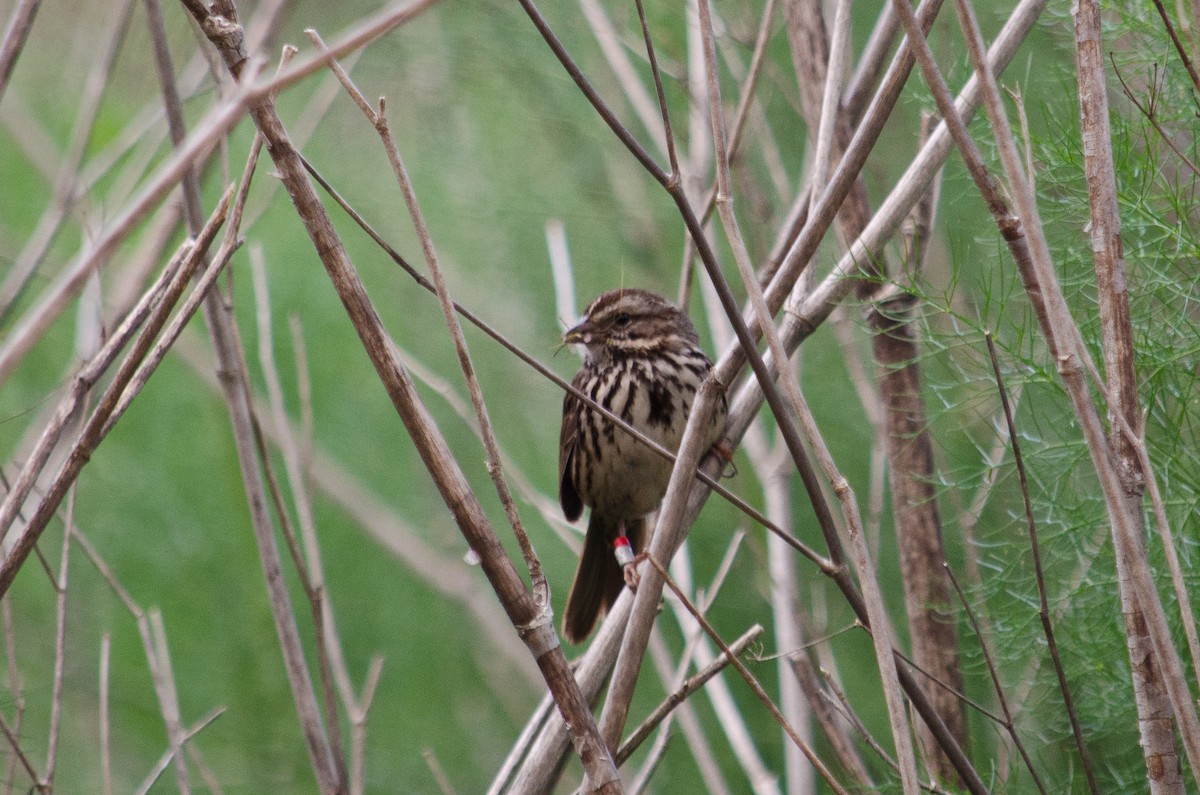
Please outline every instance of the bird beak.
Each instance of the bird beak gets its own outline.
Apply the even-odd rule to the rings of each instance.
[[[591,339],[591,327],[588,319],[585,319],[565,332],[562,339],[563,344],[587,344]]]

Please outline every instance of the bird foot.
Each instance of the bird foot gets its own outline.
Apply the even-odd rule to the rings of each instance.
[[[733,461],[734,449],[723,437],[711,446],[710,452],[714,454],[723,462],[720,477],[725,478],[730,478],[737,475],[737,468]]]
[[[628,539],[625,535],[621,534],[614,540],[614,553],[618,563],[622,568],[625,582],[633,592],[636,592],[637,586],[640,580],[640,576],[637,570],[637,566],[645,557],[646,553],[642,552],[635,555]]]
[[[633,594],[637,592],[638,585],[640,584],[640,573],[638,569],[639,564],[646,559],[648,553],[644,552],[636,554],[631,561],[623,566],[623,573],[625,582]]]

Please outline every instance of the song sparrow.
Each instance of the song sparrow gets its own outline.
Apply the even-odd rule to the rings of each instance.
[[[583,551],[565,609],[562,632],[569,642],[580,643],[589,635],[599,615],[608,610],[619,594],[625,577],[614,555],[614,543],[619,536],[627,536],[635,552],[643,552],[649,531],[648,517],[658,506],[666,490],[672,468],[671,463],[568,393],[564,400],[559,453],[560,503],[567,520],[577,520],[586,504],[591,510]],[[603,293],[587,307],[583,320],[563,335],[564,344],[581,343],[587,348],[584,365],[572,382],[579,390],[669,450],[677,452],[694,396],[713,365],[700,348],[697,333],[686,314],[655,294],[639,289],[620,289]],[[706,448],[715,443],[724,431],[726,408],[723,396],[709,428]]]

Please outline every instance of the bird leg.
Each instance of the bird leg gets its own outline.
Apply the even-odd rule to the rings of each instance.
[[[631,591],[636,592],[640,577],[637,570],[637,565],[644,557],[645,553],[634,554],[625,532],[623,521],[619,530],[619,534],[614,541],[614,554],[619,564],[622,568],[625,581]]]
[[[731,478],[737,475],[737,469],[733,460],[734,450],[730,445],[723,437],[713,444],[709,451],[712,454],[716,455],[718,459],[722,462],[722,468],[719,477],[724,478]]]

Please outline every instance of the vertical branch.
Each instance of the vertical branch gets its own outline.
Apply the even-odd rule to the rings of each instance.
[[[1053,626],[1046,589],[1036,525],[1012,408],[1001,373],[992,336],[988,334],[986,339],[1007,429],[1021,488],[1039,597],[1039,615],[1069,720],[1088,784],[1093,795],[1098,795],[1099,791],[1091,761],[1061,659]],[[975,630],[982,642],[982,634],[977,626]]]
[[[800,391],[797,377],[774,324],[763,293],[750,266],[748,256],[733,212],[728,160],[726,153],[723,111],[721,107],[708,1],[700,0],[701,27],[705,40],[712,125],[716,142],[718,186],[717,207],[739,271],[756,313],[762,320],[761,329],[765,334],[774,361],[779,370],[779,381],[791,409],[816,453],[817,459],[839,500],[847,523],[852,552],[850,556],[856,567],[872,630],[872,635],[905,793],[912,795],[920,788],[906,713],[893,654],[893,634],[866,543],[856,498],[846,478],[839,472],[820,435],[810,411]]]
[[[252,526],[268,591],[270,605],[289,683],[314,773],[322,794],[344,792],[344,765],[337,759],[320,718],[320,710],[305,658],[296,620],[283,579],[283,568],[267,504],[262,473],[258,466],[250,398],[238,373],[244,357],[240,349],[231,309],[213,292],[205,299],[205,315],[215,351],[251,517]],[[146,0],[151,34],[155,42],[156,61],[172,142],[178,148],[186,136],[180,99],[167,47],[166,33],[158,0]],[[196,170],[190,167],[184,173],[182,182],[186,221],[193,230],[200,215],[200,199]],[[245,45],[238,26],[239,42]]]
[[[251,106],[251,113],[299,216],[386,391],[457,524],[481,562],[483,570],[538,665],[572,731],[572,737],[595,789],[612,794],[620,790],[620,781],[610,755],[600,738],[593,718],[569,668],[546,611],[524,585],[430,415],[417,395],[411,378],[395,356],[389,338],[344,247],[305,172],[304,165],[276,112],[273,100],[269,94]],[[247,59],[244,38],[233,2],[223,0],[210,9],[197,0],[182,1],[221,55],[232,75],[239,76]],[[419,0],[404,8],[421,9]]]
[[[349,93],[375,127],[383,144],[403,196],[420,243],[468,389],[487,455],[487,468],[525,560],[537,598],[549,609],[549,589],[542,567],[518,513],[511,491],[503,474],[498,445],[483,395],[432,240],[412,185],[387,120],[385,102],[381,97],[378,111],[373,111],[345,71],[335,60],[331,60],[331,66]],[[328,51],[324,43],[314,29],[307,34],[320,51]]]
[[[781,710],[791,723],[809,739],[811,713],[805,703],[800,682],[792,672],[793,656],[802,645],[797,577],[794,557],[784,542],[776,536],[768,535],[767,550],[774,645],[778,655],[779,701]],[[756,475],[756,480],[763,486],[767,515],[786,529],[790,529],[792,506],[790,490],[790,470],[785,465],[781,449],[773,452],[769,448],[760,422],[750,427],[744,439],[744,446]],[[798,748],[789,743],[784,745],[784,763],[786,790],[789,794],[812,791],[813,772]]]
[[[105,632],[102,636],[101,641],[99,675],[99,705],[98,714],[101,763],[102,795],[112,795],[113,790],[111,743],[110,686],[111,652],[111,633]]]
[[[989,117],[1019,216],[1013,215],[987,169],[978,148],[950,99],[949,91],[913,15],[905,0],[894,0],[902,23],[916,45],[923,73],[949,129],[1018,266],[1076,416],[1104,497],[1120,570],[1118,581],[1132,590],[1144,612],[1157,663],[1161,665],[1175,717],[1193,768],[1200,764],[1200,724],[1155,585],[1134,518],[1130,514],[1083,371],[1091,363],[1065,301],[1051,258],[1040,220],[1035,196],[1026,182],[994,77],[983,58],[983,46],[972,6],[960,0],[957,7],[970,53],[982,86]]]
[[[154,683],[166,726],[170,752],[176,772],[176,779],[181,795],[190,795],[191,789],[183,750],[186,739],[186,731],[182,721],[175,678],[171,663],[169,649],[161,612],[154,607],[148,612],[150,645],[146,652],[154,654],[155,662],[152,667]]]
[[[652,553],[648,558],[651,565],[671,590],[684,604],[706,633],[721,650],[723,654],[748,684],[753,693],[784,730],[792,742],[801,749],[817,771],[834,792],[840,795],[849,795],[808,744],[803,740],[782,714],[758,681],[721,638],[669,575],[659,560]]]
[[[1130,518],[1136,537],[1129,540],[1145,553],[1143,501],[1145,478],[1136,448],[1141,421],[1134,363],[1132,329],[1111,140],[1099,2],[1082,0],[1073,6],[1083,154],[1090,210],[1090,231],[1100,317],[1109,412],[1112,417],[1108,439],[1109,454],[1121,486],[1125,512]],[[1171,719],[1170,697],[1155,661],[1143,601],[1128,584],[1120,589],[1142,749],[1153,794],[1184,792],[1181,766]],[[1117,544],[1118,574],[1133,564]],[[1118,417],[1133,430],[1133,439],[1119,429]],[[1177,595],[1186,600],[1186,592]]]
[[[58,755],[67,641],[67,603],[69,566],[74,516],[74,489],[68,503],[59,571],[54,587],[56,591],[56,628],[47,755],[43,779],[37,787],[47,792],[53,791],[53,784]]]

